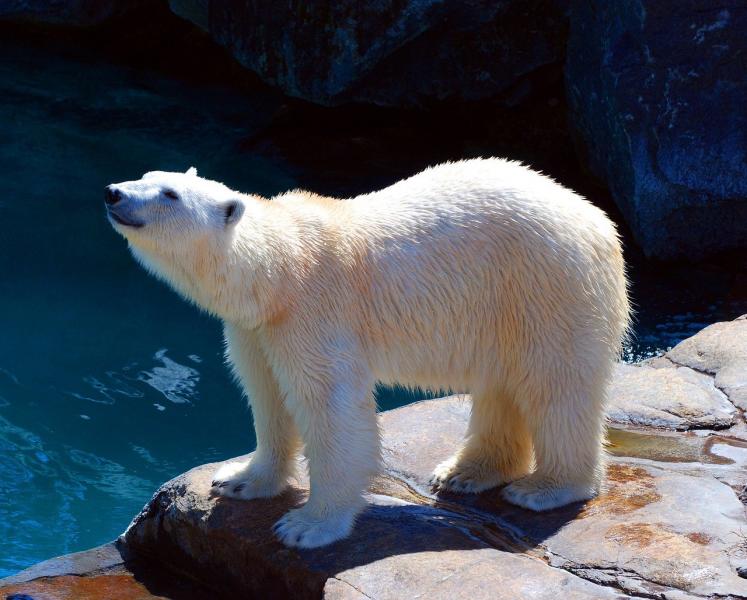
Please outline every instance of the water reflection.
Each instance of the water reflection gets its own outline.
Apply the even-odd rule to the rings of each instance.
[[[167,349],[160,349],[153,358],[160,360],[163,366],[158,366],[149,371],[141,372],[138,379],[160,392],[169,401],[178,404],[191,402],[196,393],[196,387],[199,380],[199,372],[195,369],[178,363],[166,356]]]

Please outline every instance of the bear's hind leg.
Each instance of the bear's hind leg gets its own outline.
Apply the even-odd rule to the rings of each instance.
[[[473,393],[473,404],[468,428],[462,448],[453,456],[437,466],[431,478],[431,483],[437,490],[447,490],[459,493],[477,493],[517,479],[527,474],[531,468],[532,458],[531,437],[523,416],[510,395],[493,389],[488,393]]]
[[[587,500],[597,495],[602,481],[604,425],[603,402],[604,384],[584,385],[581,381],[577,385],[563,386],[563,378],[549,379],[546,388],[525,389],[517,399],[532,431],[536,468],[532,474],[509,485],[502,492],[503,497],[513,504],[536,511],[550,510],[577,501]]]

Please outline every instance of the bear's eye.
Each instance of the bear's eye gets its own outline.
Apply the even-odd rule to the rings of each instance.
[[[178,200],[179,198],[178,194],[174,191],[169,189],[163,191],[163,195],[168,198],[172,200]]]

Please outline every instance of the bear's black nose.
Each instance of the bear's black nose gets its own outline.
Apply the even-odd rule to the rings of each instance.
[[[110,205],[114,205],[121,200],[121,192],[117,189],[112,186],[107,186],[105,189],[105,202]]]

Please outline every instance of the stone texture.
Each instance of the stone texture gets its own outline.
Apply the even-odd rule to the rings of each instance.
[[[747,410],[747,314],[731,322],[720,322],[707,327],[694,336],[685,340],[666,353],[666,357],[673,362],[714,376],[715,386],[722,390],[736,406],[743,410]]]
[[[289,95],[328,105],[357,100],[391,106],[416,105],[444,99],[470,100],[501,95],[511,104],[531,91],[544,66],[562,61],[566,31],[565,0],[500,1],[468,0],[340,1],[332,3],[316,3],[297,0],[281,3],[264,0],[233,0],[227,1],[171,0],[172,11],[204,28],[242,64]]]
[[[536,598],[555,600],[559,590],[563,590],[563,597],[575,600],[620,598],[620,593],[580,579],[564,570],[549,568],[542,560],[522,554],[512,554],[488,548],[479,548],[470,551],[456,550],[430,551],[386,557],[363,568],[356,568],[337,574],[335,580],[343,581],[366,597],[381,600],[398,600],[417,597],[450,599],[463,598]],[[329,586],[325,588],[325,598],[344,597],[328,594]]]
[[[0,587],[0,592],[9,600],[102,600],[106,598],[116,598],[120,600],[146,600],[165,599],[166,596],[154,595],[149,592],[145,586],[136,580],[128,573],[119,573],[84,577],[63,575],[37,580],[27,583]]]
[[[688,368],[679,368],[667,360],[657,368],[648,364],[632,365],[618,364],[610,392],[607,414],[611,421],[623,424],[652,427],[659,427],[682,430],[696,428],[721,429],[729,427],[734,424],[737,417],[737,410],[724,393],[714,386],[713,378]]]
[[[54,25],[90,26],[99,24],[112,17],[123,14],[138,4],[142,4],[144,0],[128,0],[124,2],[112,0],[73,0],[64,2],[45,0],[0,0],[0,20],[4,20]]]
[[[432,468],[456,449],[466,427],[470,406],[468,397],[452,397],[413,404],[381,415],[386,471],[373,485],[368,507],[350,539],[319,550],[300,551],[285,549],[273,537],[269,528],[285,510],[304,501],[306,494],[305,480],[278,499],[247,502],[210,498],[208,493],[215,464],[199,467],[164,485],[123,537],[129,551],[214,582],[214,573],[221,572],[220,589],[225,594],[251,593],[299,598],[395,598],[419,596],[437,598],[551,598],[561,589],[567,598],[672,597],[747,597],[747,583],[734,570],[747,562],[742,532],[747,528],[743,505],[731,485],[744,470],[747,451],[737,444],[740,460],[712,452],[717,445],[732,448],[729,438],[675,437],[675,433],[649,434],[661,443],[637,440],[638,434],[613,435],[613,453],[608,470],[608,487],[597,500],[538,515],[504,503],[496,489],[476,496],[433,495],[427,482]]]
[[[23,583],[37,579],[46,578],[62,575],[71,576],[79,576],[96,571],[101,572],[117,572],[124,566],[124,559],[120,551],[113,543],[105,545],[82,552],[74,553],[51,559],[37,564],[13,576],[0,580],[3,585],[13,585]]]
[[[747,51],[747,6],[740,0],[717,2],[704,0],[670,3],[647,0],[603,2],[575,0],[571,3],[570,26],[565,74],[571,122],[593,171],[607,182],[616,201],[646,254],[662,258],[697,257],[725,249],[743,247],[747,238],[747,179],[744,175],[747,158],[747,81],[744,55]]]
[[[204,31],[209,32],[209,0],[169,0],[169,7],[173,13],[186,20],[191,22]]]
[[[135,600],[173,599],[178,600],[212,600],[216,595],[198,583],[145,564],[134,557],[129,556],[126,549],[111,543],[86,551],[68,555],[42,562],[16,575],[0,580],[0,598],[10,600]]]
[[[216,500],[209,497],[210,480],[217,465],[202,465],[164,486],[123,537],[129,549],[180,570],[188,569],[202,577],[214,579],[214,573],[221,572],[221,593],[237,595],[248,590],[260,597],[318,598],[394,598],[426,596],[436,598],[464,597],[487,598],[552,598],[558,585],[566,589],[569,598],[619,598],[614,590],[591,583],[566,571],[549,568],[542,555],[513,532],[502,532],[490,515],[486,520],[452,502],[439,502],[426,490],[413,490],[404,481],[390,474],[381,478],[374,487],[368,510],[361,518],[352,538],[315,551],[290,551],[275,540],[269,528],[285,510],[303,501],[306,495],[305,486],[295,488],[280,499],[248,502]],[[408,441],[415,442],[413,419],[417,420],[420,432],[425,414],[459,411],[463,405],[459,401],[449,400],[420,405],[411,413],[395,411],[387,421],[404,416],[411,433]],[[456,434],[466,421],[460,419],[452,431]],[[390,447],[388,454],[391,459],[398,451]]]
[[[475,496],[442,495],[440,504],[455,511],[489,513],[495,518],[493,542],[497,547],[518,549],[525,543],[524,552],[540,551],[550,563],[594,581],[611,585],[633,595],[649,596],[677,590],[698,595],[747,594],[747,582],[738,578],[730,560],[744,560],[740,529],[745,519],[744,508],[733,489],[719,480],[738,476],[744,464],[725,457],[708,457],[707,439],[648,436],[655,441],[637,439],[638,434],[629,434],[626,440],[611,449],[614,454],[608,469],[608,488],[601,496],[584,506],[578,505],[540,514],[535,514],[504,504],[495,490]],[[384,414],[385,447],[389,448],[387,470],[408,483],[411,488],[428,497],[427,480],[431,469],[453,451],[466,428],[469,404],[466,400],[450,399],[419,404]],[[483,535],[491,522],[482,520],[483,532],[477,526],[471,530],[477,535]],[[657,446],[668,446],[670,451],[657,453]],[[691,445],[689,454],[677,447]]]

